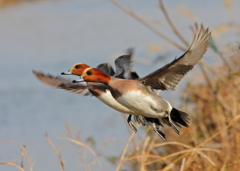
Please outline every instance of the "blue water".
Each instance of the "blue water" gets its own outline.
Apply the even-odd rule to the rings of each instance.
[[[152,67],[141,59],[148,56],[147,61],[154,59],[157,54],[148,51],[148,46],[157,44],[172,52],[172,57],[183,53],[167,43],[132,18],[125,14],[108,1],[102,0],[97,1],[89,0],[74,0],[58,1],[28,2],[0,9],[0,113],[0,141],[7,140],[12,140],[26,146],[28,153],[35,161],[34,170],[60,170],[56,156],[52,148],[45,138],[46,133],[58,147],[62,145],[66,148],[62,149],[62,157],[65,162],[65,170],[86,170],[83,166],[79,166],[75,159],[82,159],[75,152],[75,145],[57,137],[66,137],[65,124],[69,125],[75,136],[79,130],[82,142],[91,136],[97,143],[95,148],[99,152],[103,143],[115,138],[115,140],[106,146],[100,159],[103,164],[103,170],[113,170],[116,166],[110,164],[105,160],[105,156],[120,156],[129,135],[125,120],[121,114],[106,106],[93,97],[86,97],[62,90],[56,90],[41,83],[32,74],[31,69],[41,70],[56,75],[68,70],[72,65],[79,62],[88,64],[94,67],[103,62],[108,62],[112,64],[115,58],[123,53],[128,47],[136,47],[136,61],[133,68],[142,76],[158,68],[163,63],[158,63]],[[195,22],[191,19],[180,14],[175,10],[181,6],[187,6],[193,10],[199,18],[197,22],[203,22],[212,28],[229,20],[227,12],[223,13],[224,7],[219,1],[203,1],[199,3],[187,0],[176,3],[166,2],[166,7],[169,8],[179,27],[190,41],[192,34],[187,27]],[[164,20],[160,11],[156,6],[157,1],[123,1],[123,4],[128,5],[142,15]],[[16,145],[9,143],[0,143],[0,162],[11,161],[13,157],[19,165],[21,158],[20,150]],[[173,95],[168,92],[162,94],[172,103],[177,103]],[[14,167],[0,165],[0,170],[18,170]],[[136,141],[141,136],[146,138],[145,132],[141,131],[136,134]],[[81,153],[91,160],[91,154],[87,151]],[[92,170],[100,170],[96,163]],[[232,42],[240,38],[231,36]],[[173,58],[166,60],[171,62]],[[165,29],[161,30],[170,33]],[[176,37],[171,34],[170,37]],[[28,167],[25,161],[24,165]]]

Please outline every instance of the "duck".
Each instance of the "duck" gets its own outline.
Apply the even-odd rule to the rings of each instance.
[[[73,83],[78,83],[83,81],[88,82],[99,83],[91,85],[93,87],[99,87],[109,89],[113,97],[117,102],[140,115],[149,118],[155,118],[159,120],[160,125],[165,124],[173,128],[178,135],[180,133],[179,129],[181,126],[188,127],[188,123],[190,119],[190,115],[171,106],[171,104],[165,99],[151,91],[151,89],[160,90],[175,90],[175,89],[181,80],[198,62],[204,55],[207,50],[209,44],[211,33],[208,28],[206,30],[202,24],[201,25],[200,30],[197,24],[195,24],[195,28],[192,28],[193,34],[193,39],[191,44],[187,51],[182,55],[171,62],[144,77],[133,80],[122,79],[109,76],[105,74],[101,71],[95,68],[89,68],[85,69],[82,75],[82,79],[77,80],[73,80]],[[166,137],[162,137],[163,139]]]
[[[44,73],[33,70],[33,74],[42,82],[56,88],[68,90],[74,92],[78,94],[82,94],[86,96],[89,95],[93,95],[101,101],[110,107],[122,113],[130,114],[127,119],[128,126],[136,133],[137,132],[137,128],[131,118],[134,113],[134,121],[145,126],[151,126],[158,135],[164,136],[164,134],[158,129],[160,125],[157,119],[151,118],[147,118],[141,115],[137,115],[132,111],[118,103],[112,96],[108,89],[89,89],[86,83],[74,84],[70,80],[60,77],[59,76],[55,77],[49,74],[44,74]],[[123,55],[119,57],[115,60],[116,74],[114,70],[110,63],[104,63],[97,65],[97,69],[101,70],[104,74],[118,78],[124,78],[126,77],[130,79],[135,79],[139,78],[138,74],[133,70],[131,69],[132,57],[132,53],[129,52],[129,55]],[[81,63],[77,63],[72,66],[67,72],[62,72],[61,75],[74,75],[81,76],[85,69],[91,67],[86,64]],[[95,83],[87,83],[90,85]]]

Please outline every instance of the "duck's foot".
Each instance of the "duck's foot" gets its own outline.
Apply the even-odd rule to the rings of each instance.
[[[139,119],[140,123],[144,126],[147,125],[147,121],[145,117],[140,115],[139,114]]]
[[[153,129],[157,134],[159,136],[164,140],[165,140],[165,135],[159,128],[155,123],[151,123],[153,124],[151,125]]]
[[[129,115],[127,121],[128,124],[131,129],[136,133],[137,132],[137,128],[133,121],[131,119],[132,115]]]

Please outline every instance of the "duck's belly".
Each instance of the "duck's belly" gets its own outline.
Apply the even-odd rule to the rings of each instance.
[[[109,90],[106,90],[106,93],[103,93],[99,96],[97,96],[98,99],[110,107],[120,112],[128,114],[136,114],[135,112],[131,110],[126,107],[125,107],[116,101],[112,96],[112,95]]]
[[[149,95],[145,94],[140,91],[131,91],[121,96],[116,99],[119,103],[133,111],[147,117],[159,118],[160,117],[167,117],[166,109],[163,109],[165,108],[161,106],[161,103],[164,103],[163,106],[166,106],[167,101],[164,100],[159,98],[153,98]],[[157,99],[158,101],[155,100]]]

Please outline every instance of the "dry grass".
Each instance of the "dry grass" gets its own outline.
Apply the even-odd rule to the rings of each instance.
[[[0,141],[0,144],[5,143],[9,143],[15,145],[16,145],[20,148],[21,154],[21,160],[19,164],[15,159],[11,158],[11,161],[4,162],[0,162],[0,165],[5,165],[12,166],[19,169],[21,171],[25,171],[26,167],[25,169],[24,165],[26,162],[28,166],[28,170],[31,171],[33,170],[34,162],[27,152],[26,148],[25,146],[18,143],[14,141],[8,140],[3,140],[5,141]]]

